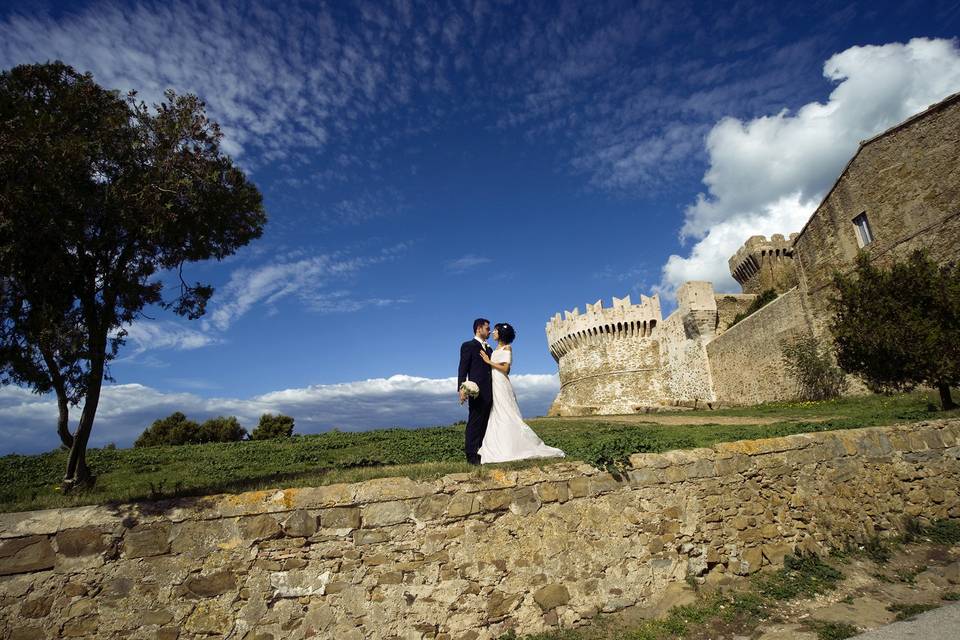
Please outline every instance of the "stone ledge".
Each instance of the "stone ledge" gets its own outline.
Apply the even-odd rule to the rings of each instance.
[[[277,516],[300,510],[320,511],[337,508],[364,508],[366,528],[389,526],[401,521],[416,522],[457,520],[481,512],[528,511],[532,504],[588,497],[626,488],[700,480],[777,466],[788,452],[810,451],[794,457],[802,463],[856,456],[886,458],[896,452],[916,453],[960,446],[960,419],[944,419],[911,424],[802,434],[766,439],[718,443],[708,448],[631,455],[627,481],[618,481],[602,471],[580,462],[563,462],[517,471],[494,469],[482,479],[471,473],[452,474],[431,482],[419,482],[403,477],[375,479],[359,483],[247,492],[122,505],[100,505],[0,514],[0,540],[37,536],[51,536],[63,530],[91,527],[121,530],[161,523],[176,523],[273,514]],[[422,500],[448,495],[441,513],[438,502],[424,507]],[[512,492],[531,487],[534,493],[515,500]],[[368,507],[383,502],[383,508]]]

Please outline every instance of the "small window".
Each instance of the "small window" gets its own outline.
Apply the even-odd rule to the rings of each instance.
[[[861,248],[873,242],[873,237],[867,217],[866,213],[862,213],[853,219],[853,223],[856,231],[858,243]]]

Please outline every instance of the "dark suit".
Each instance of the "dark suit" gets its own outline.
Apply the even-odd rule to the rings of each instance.
[[[468,400],[469,410],[465,436],[465,445],[464,449],[467,461],[473,464],[479,464],[480,460],[477,452],[482,443],[493,402],[492,395],[492,380],[491,367],[482,360],[480,353],[482,347],[477,339],[472,339],[461,344],[458,378],[458,389],[463,382],[468,379],[477,384],[479,388],[479,396]],[[486,351],[488,355],[492,352],[488,345]]]

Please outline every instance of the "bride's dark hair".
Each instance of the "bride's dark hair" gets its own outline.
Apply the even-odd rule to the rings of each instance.
[[[516,332],[512,326],[506,323],[499,323],[494,326],[498,333],[498,340],[503,344],[511,344],[514,340],[516,336]]]

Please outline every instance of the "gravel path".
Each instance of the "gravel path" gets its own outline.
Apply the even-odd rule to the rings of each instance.
[[[957,640],[960,636],[960,601],[921,614],[912,620],[893,623],[889,625],[855,636],[856,639],[871,640],[904,640],[911,639],[934,640]]]

